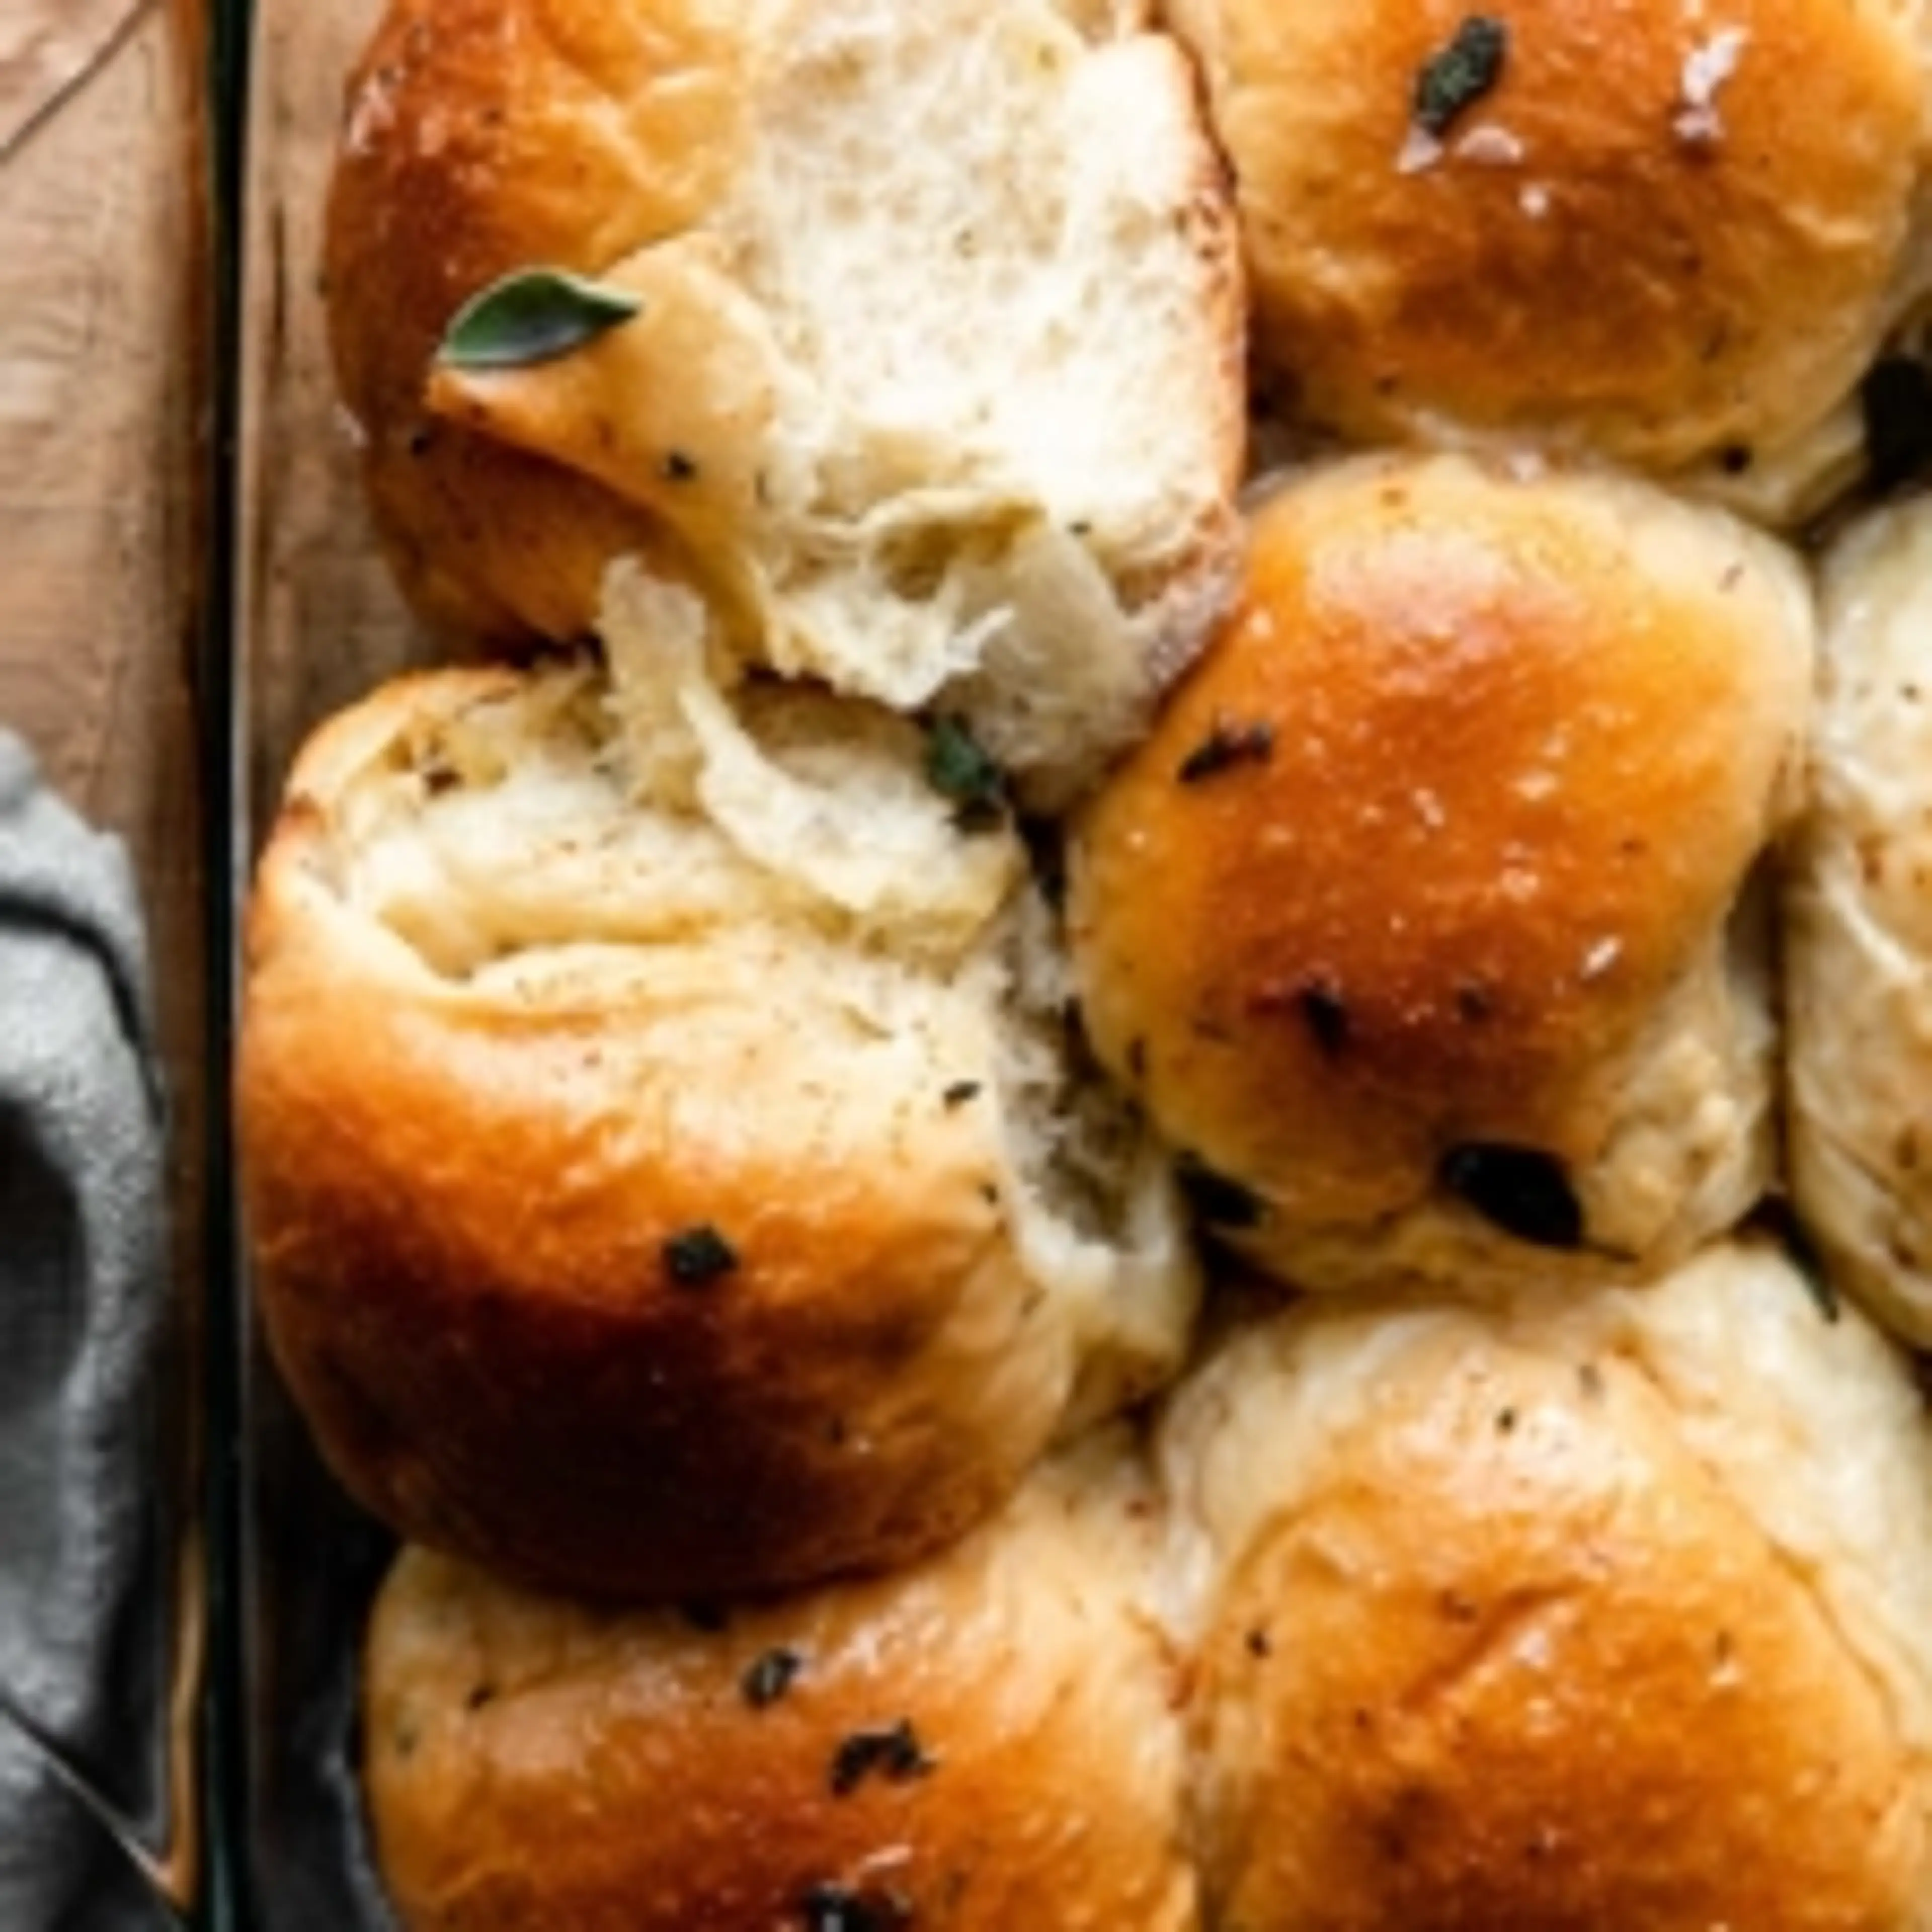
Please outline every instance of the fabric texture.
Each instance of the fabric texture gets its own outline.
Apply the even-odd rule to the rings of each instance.
[[[94,833],[45,790],[20,741],[0,732],[0,1926],[8,1932],[116,1932],[170,1924],[143,1879],[143,1862],[164,1860],[170,1838],[167,1713],[172,1620],[166,1445],[178,1434],[161,1410],[160,1366],[168,1317],[164,1105],[153,1059],[143,930],[130,866],[118,842]]]

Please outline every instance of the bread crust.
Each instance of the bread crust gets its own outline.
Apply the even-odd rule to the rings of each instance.
[[[1776,1932],[1904,1932],[1926,1924],[1932,1864],[1924,1750],[1926,1548],[1917,1522],[1888,1549],[1892,1456],[1906,1459],[1905,1491],[1925,1479],[1927,1442],[1902,1369],[1870,1334],[1835,1334],[1786,1268],[1760,1252],[1718,1250],[1666,1288],[1604,1299],[1580,1322],[1526,1308],[1506,1323],[1399,1301],[1342,1316],[1314,1309],[1245,1336],[1183,1394],[1168,1474],[1213,1526],[1217,1568],[1194,1702],[1207,1907],[1213,1922],[1365,1932],[1700,1932],[1718,1924]],[[1869,1428],[1887,1448],[1840,1480],[1799,1460],[1844,1413],[1838,1387],[1870,1390]],[[1898,1676],[1873,1668],[1872,1626],[1916,1652]],[[1880,1580],[1829,1540],[1838,1529],[1894,1568]],[[1732,1338],[1743,1322],[1780,1336],[1742,1360]]]
[[[344,880],[356,856],[355,778],[417,725],[519,688],[514,674],[478,671],[403,680],[324,728],[299,760],[251,903],[237,1096],[259,1310],[277,1360],[334,1469],[360,1502],[405,1534],[560,1588],[656,1598],[766,1589],[904,1562],[958,1534],[1002,1498],[1054,1433],[1073,1386],[1084,1318],[1034,1278],[1016,1249],[992,1100],[993,1019],[935,1064],[933,1048],[870,1053],[848,1021],[800,996],[782,944],[622,953],[592,982],[443,970],[361,904]],[[731,1265],[695,1282],[678,1278],[674,1245],[706,1229],[723,1238]]]
[[[1610,8],[1576,0],[1537,0],[1501,14],[1508,44],[1497,84],[1464,107],[1433,150],[1411,134],[1418,73],[1450,44],[1470,9],[1442,0],[1328,0],[1288,8],[1266,0],[1170,0],[1169,16],[1202,58],[1217,131],[1233,163],[1253,281],[1258,349],[1307,419],[1354,442],[1430,441],[1447,434],[1518,436],[1600,452],[1661,472],[1718,456],[1743,464],[1792,441],[1853,390],[1882,338],[1924,281],[1912,200],[1924,158],[1921,7],[1876,0],[1747,0],[1709,15],[1663,0]]]
[[[892,1576],[733,1615],[710,1634],[665,1612],[600,1618],[556,1601],[532,1599],[442,1559],[406,1554],[380,1599],[367,1649],[364,1713],[371,1810],[385,1874],[410,1932],[740,1932],[748,1925],[923,1924],[998,1932],[1052,1909],[1054,1922],[1136,1932],[1192,1932],[1199,1922],[1182,1824],[1182,1744],[1166,1658],[1139,1600],[1156,1524],[1147,1489],[1115,1444],[1087,1462],[1077,1494],[1052,1476],[1030,1483],[1002,1518],[941,1558]],[[910,1758],[839,1775],[842,1747],[904,1725]],[[850,1901],[844,1918],[807,1902],[836,1891]],[[763,1664],[763,1700],[746,1690]]]
[[[1714,1082],[1739,1095],[1766,1082],[1768,1043],[1725,1018],[1724,927],[1754,862],[1789,812],[1808,697],[1812,616],[1796,566],[1761,537],[1633,484],[1439,458],[1358,460],[1292,479],[1255,511],[1245,599],[1155,725],[1076,824],[1070,930],[1096,1048],[1174,1142],[1255,1197],[1258,1222],[1229,1238],[1309,1287],[1404,1268],[1382,1237],[1432,1200],[1444,1160],[1458,1146],[1503,1146],[1550,1155],[1568,1173],[1605,1253],[1572,1256],[1582,1268],[1654,1268],[1712,1230],[1658,1216],[1631,1241],[1607,1189],[1592,1198],[1592,1166],[1609,1159],[1633,1070],[1661,1059],[1677,1027],[1714,1041]],[[1762,1098],[1720,1132],[1744,1166],[1711,1215],[1742,1214],[1768,1171]],[[1467,1289],[1511,1259],[1453,1241],[1415,1267]],[[1680,1204],[1707,1171],[1702,1158],[1664,1184]],[[1515,1256],[1541,1273],[1550,1255]]]
[[[622,8],[502,5],[498,0],[395,0],[346,86],[343,131],[328,206],[324,268],[332,350],[344,400],[363,438],[364,473],[376,526],[402,587],[424,616],[450,634],[494,643],[589,635],[603,568],[614,554],[645,554],[670,567],[665,537],[642,512],[575,473],[431,412],[427,379],[447,324],[470,296],[506,274],[538,264],[593,274],[655,235],[690,224],[741,139],[727,38],[704,4]]]

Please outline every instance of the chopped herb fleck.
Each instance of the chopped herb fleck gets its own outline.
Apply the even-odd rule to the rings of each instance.
[[[836,1796],[848,1796],[869,1775],[878,1775],[892,1783],[904,1783],[925,1776],[935,1768],[920,1744],[909,1720],[902,1719],[888,1728],[856,1732],[843,1739],[835,1752],[830,1773],[830,1789]]]
[[[1177,1162],[1177,1174],[1184,1193],[1199,1219],[1208,1226],[1233,1229],[1252,1228],[1261,1223],[1265,1210],[1259,1198],[1243,1185],[1214,1171],[1195,1156],[1184,1154]]]
[[[699,475],[699,466],[694,459],[682,452],[673,448],[665,454],[662,464],[662,472],[666,480],[676,484],[694,481]]]
[[[664,1268],[673,1282],[681,1287],[704,1287],[736,1270],[740,1260],[735,1250],[713,1226],[702,1224],[675,1234],[665,1241],[662,1250]]]
[[[1298,993],[1296,1004],[1313,1040],[1322,1052],[1331,1058],[1341,1054],[1348,1043],[1351,1022],[1348,1010],[1338,991],[1330,982],[1314,980],[1303,986]]]
[[[956,1108],[972,1101],[982,1090],[982,1083],[976,1080],[962,1080],[950,1084],[945,1089],[942,1096],[944,1105],[949,1109]]]
[[[765,1652],[751,1665],[740,1679],[740,1689],[745,1701],[754,1709],[764,1709],[778,1702],[788,1690],[802,1670],[803,1659],[798,1652],[782,1646]]]
[[[838,1885],[827,1883],[813,1886],[800,1903],[806,1932],[896,1932],[911,1922],[913,1914],[909,1902],[896,1893],[870,1890],[858,1892]]]
[[[1272,1646],[1269,1634],[1264,1629],[1254,1628],[1246,1633],[1246,1647],[1250,1654],[1257,1658],[1265,1658],[1271,1655]]]
[[[1870,483],[1876,490],[1888,490],[1913,478],[1932,458],[1932,371],[1916,360],[1893,356],[1878,360],[1865,376],[1859,389]]]
[[[1582,1244],[1584,1216],[1562,1162],[1541,1150],[1496,1144],[1469,1144],[1453,1148],[1444,1157],[1438,1170],[1440,1183],[1502,1232],[1530,1244],[1556,1249],[1574,1249]]]
[[[1005,776],[995,760],[983,749],[964,721],[952,716],[932,719],[926,727],[926,776],[933,789],[955,804],[954,823],[961,831],[971,832],[994,830],[1006,822],[1008,802]]]
[[[1176,770],[1177,782],[1184,784],[1196,784],[1245,762],[1265,763],[1271,758],[1274,744],[1274,728],[1265,722],[1237,727],[1217,717],[1206,737],[1186,758]]]
[[[449,325],[437,352],[438,361],[461,370],[520,368],[559,359],[638,315],[642,306],[640,298],[623,290],[558,270],[538,268],[516,272],[488,286],[464,304]]]
[[[1466,110],[1491,92],[1500,81],[1507,56],[1508,34],[1504,22],[1488,16],[1473,15],[1463,18],[1448,44],[1430,57],[1418,73],[1412,105],[1414,125],[1437,140],[1443,138]]]

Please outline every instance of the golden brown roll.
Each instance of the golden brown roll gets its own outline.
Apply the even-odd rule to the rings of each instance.
[[[1256,510],[1245,600],[1157,722],[1077,822],[1069,929],[1095,1048],[1198,1171],[1202,1207],[1228,1241],[1287,1280],[1314,1288],[1409,1277],[1478,1291],[1516,1280],[1652,1274],[1747,1211],[1770,1176],[1772,1028],[1763,935],[1747,878],[1788,814],[1806,713],[1814,617],[1796,560],[1741,524],[1635,483],[1439,458],[1365,460],[1304,474]]]
[[[1932,1913],[1932,1442],[1905,1365],[1850,1311],[1832,1322],[1774,1251],[1718,1249],[1652,1288],[1528,1299],[1502,1314],[1383,1299],[1360,1309],[1318,1304],[1241,1335],[1184,1389],[1163,1444],[1177,1511],[1196,1522],[1207,1590],[1192,1715],[1204,1903],[1210,1924],[1296,1932],[1922,1932]]]
[[[1772,514],[1801,514],[1815,502],[1820,466],[1842,471],[1846,439],[1826,421],[1853,391],[1886,332],[1926,280],[1912,212],[1926,157],[1922,52],[1928,22],[1920,0],[1636,0],[1616,7],[1532,0],[1486,12],[1443,0],[1168,0],[1167,14],[1201,58],[1217,130],[1234,167],[1262,358],[1284,379],[1303,417],[1357,442],[1516,436],[1600,452],[1658,472],[1700,464],[1775,476],[1758,499]]]
[[[1196,1276],[1165,1162],[1128,1111],[1072,1065],[1056,958],[1000,807],[934,788],[950,776],[909,723],[801,689],[716,687],[678,638],[671,606],[613,683],[590,664],[438,674],[393,685],[323,728],[300,758],[251,907],[238,1095],[248,1214],[267,1337],[329,1461],[358,1499],[406,1535],[558,1588],[656,1598],[772,1588],[905,1561],[957,1534],[995,1504],[1059,1430],[1138,1397],[1170,1373],[1186,1345]]]
[[[373,504],[406,587],[430,614],[488,634],[576,638],[599,627],[602,572],[614,556],[645,552],[664,573],[700,578],[746,656],[904,709],[946,697],[1050,802],[1138,727],[1154,686],[1196,649],[1231,580],[1243,428],[1244,302],[1233,214],[1182,54],[1169,39],[1136,29],[1138,7],[1022,0],[701,4],[682,0],[396,0],[351,82],[328,226],[330,322],[344,398],[363,434]]]
[[[1843,537],[1826,568],[1821,704],[1812,754],[1813,794],[1786,898],[1790,1156],[1795,1200],[1806,1223],[1850,1293],[1916,1344],[1932,1342],[1932,505],[1918,501],[1871,517]]]
[[[381,1597],[366,1652],[364,1732],[369,1806],[382,1869],[406,1932],[741,1932],[754,1926],[811,1932],[999,1932],[1031,1922],[1108,1932],[1189,1932],[1199,1923],[1184,1832],[1178,1679],[1150,1616],[1146,1589],[1157,1521],[1145,1480],[1120,1442],[1107,1438],[1064,1468],[1042,1471],[1002,1516],[940,1558],[897,1576],[733,1613],[708,1632],[673,1612],[604,1615],[522,1594],[474,1570],[417,1552],[404,1556]]]

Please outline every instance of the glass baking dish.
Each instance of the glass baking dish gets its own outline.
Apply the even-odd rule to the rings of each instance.
[[[333,400],[316,290],[321,201],[345,71],[379,11],[376,0],[314,8],[294,0],[230,0],[223,88],[238,119],[230,199],[236,219],[232,318],[239,379],[232,471],[232,789],[227,920],[230,971],[237,971],[248,870],[270,825],[292,754],[314,723],[424,655],[368,538],[352,446]],[[250,1319],[242,1247],[234,1244],[230,1427],[235,1442],[218,1598],[223,1615],[216,1722],[222,1840],[218,1922],[256,1932],[375,1932],[391,1922],[367,1863],[352,1772],[355,1648],[370,1597],[392,1550],[390,1538],[349,1504],[319,1463]]]

